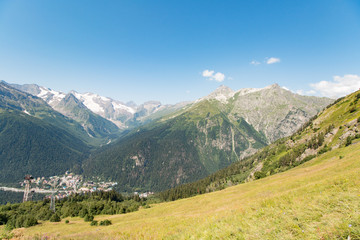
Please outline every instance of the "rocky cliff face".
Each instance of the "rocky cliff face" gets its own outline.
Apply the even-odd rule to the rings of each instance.
[[[73,94],[69,93],[58,103],[54,107],[54,109],[66,116],[67,116],[75,120],[81,124],[86,132],[92,137],[99,138],[107,138],[111,139],[111,137],[116,137],[116,135],[119,131],[119,128],[112,122],[94,113],[87,108],[81,101],[76,98]]]
[[[231,119],[243,118],[257,130],[265,135],[269,143],[283,137],[288,136],[295,132],[300,126],[306,122],[313,116],[333,101],[332,99],[306,96],[302,96],[291,92],[282,88],[279,85],[275,84],[261,89],[249,89],[236,92],[228,101],[227,106],[227,113]]]

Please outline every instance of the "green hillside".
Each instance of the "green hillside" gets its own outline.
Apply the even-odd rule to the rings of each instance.
[[[227,166],[236,161],[247,151],[250,152],[265,146],[266,139],[242,119],[232,122],[225,116],[217,105],[209,101],[204,101],[172,118],[147,125],[133,132],[116,143],[101,150],[85,161],[83,168],[85,176],[89,178],[93,176],[101,177],[108,180],[117,181],[121,191],[131,191],[135,189],[157,191],[176,186],[182,183],[194,181]]]
[[[280,139],[274,143],[264,148],[260,151],[253,155],[229,166],[205,178],[195,182],[183,185],[177,187],[161,193],[160,196],[163,200],[173,200],[222,189],[232,185],[266,177],[289,169],[297,166],[331,150],[347,146],[354,142],[360,141],[360,90],[344,98],[339,99],[315,116],[296,133],[289,137]]]
[[[107,180],[118,181],[118,191],[159,191],[173,187],[183,183],[192,182],[205,177],[236,162],[247,168],[240,172],[243,176],[237,177],[237,182],[245,176],[245,170],[250,171],[251,162],[246,158],[272,141],[292,134],[306,121],[333,100],[325,98],[321,98],[302,96],[292,93],[275,84],[263,89],[243,89],[236,92],[224,86],[219,87],[216,91],[176,112],[161,118],[130,133],[123,139],[94,153],[83,165],[85,176],[89,178],[96,176]],[[197,187],[191,190],[191,194],[209,191],[205,189]]]
[[[0,183],[17,183],[22,180],[25,174],[30,174],[38,177],[55,175],[71,169],[77,172],[81,172],[81,165],[83,160],[88,157],[91,148],[100,143],[95,139],[90,137],[80,124],[73,120],[66,117],[54,110],[41,99],[15,89],[1,81],[0,86],[0,166]]]
[[[98,146],[105,140],[96,138],[90,136],[79,123],[71,119],[52,109],[46,102],[39,98],[30,94],[20,91],[12,87],[6,83],[2,81],[0,84],[0,109],[7,110],[14,110],[25,113],[31,116],[62,129],[75,137],[80,139],[87,144],[93,146]]]
[[[52,237],[63,239],[175,239],[360,239],[360,160],[360,138],[358,133],[360,124],[360,92],[356,92],[344,98],[340,99],[316,116],[293,136],[278,141],[268,146],[243,162],[248,164],[236,163],[212,175],[207,190],[226,189],[175,201],[154,204],[149,208],[143,208],[136,212],[123,215],[98,215],[94,218],[98,221],[111,220],[112,226],[92,226],[80,218],[66,218],[72,224],[44,222],[31,228],[15,229],[11,234],[17,238]],[[175,198],[187,196],[182,194],[192,190],[197,183],[180,186],[166,193],[175,193]],[[239,182],[246,183],[230,186]]]
[[[59,223],[44,222],[34,227],[17,229],[12,232],[18,238],[46,237],[60,239],[349,239],[360,239],[360,163],[358,158],[360,154],[360,143],[355,143],[345,147],[338,148],[323,154],[302,165],[288,171],[259,180],[227,188],[223,190],[177,201],[152,205],[150,209],[141,209],[140,211],[123,215],[106,215],[94,217],[98,222],[107,219],[112,220],[112,225],[95,227],[86,222],[82,218],[66,218]],[[70,224],[65,223],[66,219],[70,220]]]
[[[56,126],[21,112],[6,110],[0,110],[0,183],[15,183],[21,181],[25,174],[31,174],[37,177],[44,176],[52,176],[70,169],[80,171],[81,161],[89,155],[89,147],[80,140],[62,129]]]

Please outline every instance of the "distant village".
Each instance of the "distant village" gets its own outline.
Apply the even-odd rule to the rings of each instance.
[[[45,193],[52,194],[47,197],[49,198],[53,196],[57,199],[61,199],[69,196],[76,193],[85,193],[99,191],[110,191],[119,183],[115,182],[109,182],[83,181],[83,177],[67,171],[64,175],[60,176],[53,176],[46,178],[42,177],[27,179],[20,183],[21,187],[27,189],[26,185],[29,184],[29,191],[32,193],[36,192],[39,193]],[[140,198],[148,197],[150,195],[155,194],[152,192],[148,192],[142,193],[134,192],[134,195],[139,195]]]

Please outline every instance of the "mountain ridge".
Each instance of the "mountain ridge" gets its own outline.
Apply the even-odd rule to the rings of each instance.
[[[168,200],[175,200],[181,196],[190,198],[151,205],[131,214],[96,216],[96,221],[111,220],[112,226],[96,228],[80,218],[67,218],[72,224],[44,222],[31,228],[21,228],[13,231],[14,237],[24,236],[29,238],[45,234],[50,237],[54,236],[73,239],[115,237],[130,239],[148,238],[163,239],[205,239],[209,238],[234,239],[358,239],[360,235],[360,215],[358,210],[360,185],[360,165],[358,159],[360,152],[360,91],[340,99],[315,116],[297,132],[291,136],[277,141],[250,157],[247,162],[238,162],[200,181],[169,190]],[[303,149],[304,144],[312,153]],[[246,182],[248,174],[253,176]],[[233,185],[244,181],[244,184]],[[207,193],[196,197],[200,193]],[[220,191],[208,193],[215,190]]]
[[[259,90],[249,89],[241,91],[237,94],[227,87],[223,86],[214,92],[203,98],[188,105],[182,109],[141,127],[129,133],[124,140],[116,142],[92,155],[84,164],[84,174],[88,177],[95,175],[100,175],[108,180],[119,182],[119,186],[126,190],[136,188],[146,191],[157,191],[190,181],[205,175],[210,174],[235,162],[240,161],[271,142],[294,132],[311,117],[333,100],[312,98],[294,94],[276,85],[272,85]],[[277,130],[270,137],[265,127],[256,129],[246,117],[248,112],[255,112],[256,119],[260,116],[265,119],[274,118],[273,122],[268,123],[271,128]],[[242,106],[242,97],[253,96],[251,105],[247,111],[238,110],[238,106]],[[273,98],[263,110],[259,110],[266,100],[263,96]],[[190,175],[193,168],[201,170],[196,177]],[[151,179],[151,184],[147,185],[144,179]],[[138,165],[137,159],[142,159],[142,163]],[[166,171],[166,181],[159,176],[165,176]],[[175,146],[168,143],[172,142],[177,143]],[[107,163],[103,163],[102,159],[107,159]],[[282,128],[278,126],[282,124],[286,125]],[[118,169],[111,167],[119,165]],[[281,94],[287,95],[282,98]]]
[[[188,102],[183,102],[171,105],[172,104],[166,104],[164,105],[157,101],[148,101],[138,105],[131,101],[126,103],[107,97],[101,96],[95,93],[86,92],[84,93],[79,93],[74,90],[68,92],[72,94],[80,101],[92,112],[117,125],[120,130],[136,127],[144,123],[152,120],[154,116],[160,117],[168,113],[173,112],[185,106]],[[58,104],[64,99],[67,94],[34,84],[26,84],[22,85],[16,84],[8,84],[16,88],[41,98],[56,110]]]

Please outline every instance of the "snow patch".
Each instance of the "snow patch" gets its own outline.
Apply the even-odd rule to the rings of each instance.
[[[61,100],[65,98],[66,94],[65,94],[61,92],[54,91],[54,90],[42,87],[40,87],[40,92],[37,96],[41,98],[46,101],[48,98],[48,103],[51,105],[55,103],[57,103],[61,101]]]
[[[26,114],[31,116],[31,115],[26,109],[22,112],[26,113]]]
[[[104,113],[105,111],[102,106],[98,103],[101,99],[102,98],[98,95],[90,93],[81,94],[76,92],[73,92],[73,93],[77,99],[78,99],[89,109],[95,113]]]
[[[135,109],[132,108],[122,104],[116,102],[112,102],[112,107],[113,105],[114,110],[124,110],[132,114],[134,114],[136,112]]]

